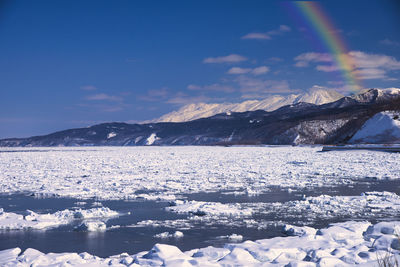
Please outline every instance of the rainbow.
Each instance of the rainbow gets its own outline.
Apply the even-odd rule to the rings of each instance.
[[[290,4],[301,14],[302,20],[306,22],[307,28],[312,31],[328,53],[332,55],[335,65],[342,75],[344,84],[354,93],[355,93],[362,89],[361,80],[357,75],[353,58],[347,54],[349,51],[342,37],[338,34],[341,32],[337,30],[327,14],[323,10],[319,3],[314,1],[291,1]]]

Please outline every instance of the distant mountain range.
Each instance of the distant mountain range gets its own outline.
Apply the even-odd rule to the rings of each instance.
[[[14,138],[0,140],[0,146],[100,146],[171,145],[251,145],[270,144],[274,145],[301,144],[373,143],[400,143],[399,132],[400,89],[393,88],[389,90],[371,89],[350,97],[343,97],[336,101],[320,105],[300,102],[284,106],[270,112],[262,110],[239,112],[228,111],[208,117],[184,122],[167,122],[140,124],[114,123],[105,123],[85,128],[72,129],[53,133],[48,135],[25,138]],[[374,132],[373,128],[380,129]]]
[[[166,114],[159,118],[146,122],[183,122],[203,118],[210,117],[217,114],[228,112],[240,112],[260,110],[271,111],[275,110],[283,106],[300,103],[301,102],[319,105],[336,101],[344,96],[336,91],[320,89],[313,89],[309,92],[300,94],[291,94],[286,96],[278,95],[274,95],[262,100],[250,100],[239,103],[212,103],[208,104],[204,103],[199,103],[189,104],[184,106],[178,110]]]

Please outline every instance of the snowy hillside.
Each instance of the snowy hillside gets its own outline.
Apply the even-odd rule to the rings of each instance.
[[[209,117],[220,113],[231,112],[241,112],[258,110],[273,111],[283,106],[303,102],[315,104],[319,105],[336,101],[344,96],[333,90],[315,89],[307,93],[299,94],[293,94],[286,96],[278,95],[274,95],[263,100],[250,100],[239,103],[212,103],[208,104],[206,103],[199,103],[189,104],[184,106],[178,110],[168,113],[157,119],[150,121],[153,122],[181,122],[194,120],[196,119]]]
[[[400,143],[400,112],[386,111],[377,114],[367,121],[358,132],[354,135],[350,141],[352,143]]]

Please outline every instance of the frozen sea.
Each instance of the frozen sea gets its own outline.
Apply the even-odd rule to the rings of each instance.
[[[56,252],[85,252],[102,257],[107,257],[125,252],[132,254],[151,250],[156,243],[173,245],[184,251],[210,246],[224,248],[230,243],[239,245],[246,240],[256,240],[287,236],[288,232],[281,229],[286,225],[306,226],[318,229],[329,227],[331,223],[362,222],[378,223],[400,221],[400,153],[389,153],[374,151],[343,151],[321,152],[321,147],[266,146],[262,147],[114,147],[0,148],[0,227],[0,251],[17,247],[22,249],[33,248],[45,253]]]

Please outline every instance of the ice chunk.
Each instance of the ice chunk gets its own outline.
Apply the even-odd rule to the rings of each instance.
[[[76,227],[75,226],[74,230],[79,231],[90,231],[88,232],[97,231],[105,231],[106,229],[106,225],[104,222],[98,221],[96,222],[84,222]]]
[[[105,207],[101,207],[99,208],[94,208],[86,210],[81,209],[75,210],[71,210],[67,209],[50,214],[39,214],[29,210],[25,211],[25,216],[20,214],[12,213],[1,211],[0,216],[0,229],[14,230],[33,229],[45,229],[57,227],[64,224],[68,224],[77,219],[84,220],[82,219],[105,218],[118,216],[121,215],[117,212]]]

